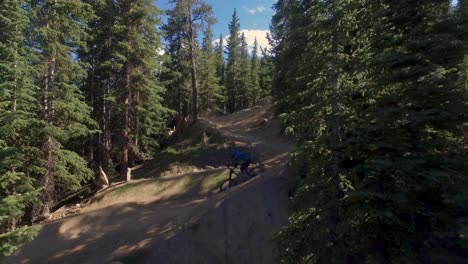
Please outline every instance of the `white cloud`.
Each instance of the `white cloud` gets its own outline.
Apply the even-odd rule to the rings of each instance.
[[[247,12],[251,14],[254,14],[258,11],[255,9],[250,9],[244,6],[243,5],[243,9],[247,11]]]
[[[249,8],[245,6],[242,7],[244,10],[253,15],[254,14],[258,12],[259,13],[261,13],[265,11],[267,9],[263,6],[261,5],[253,8]]]
[[[269,41],[268,43],[267,34],[271,31],[267,30],[242,30],[241,29],[240,34],[244,33],[246,40],[246,41],[249,46],[249,48],[252,48],[255,40],[256,37],[260,51],[260,47],[265,48],[270,48]]]
[[[257,38],[258,46],[258,54],[261,55],[260,52],[260,47],[265,48],[270,48],[269,41],[268,43],[267,34],[271,31],[267,30],[252,30],[242,29],[244,30],[240,30],[240,36],[243,32],[244,33],[249,50],[250,53],[252,49],[255,39],[256,38]],[[223,45],[226,47],[229,36],[225,36],[223,39]],[[219,39],[218,39],[214,41],[215,44],[219,43]]]

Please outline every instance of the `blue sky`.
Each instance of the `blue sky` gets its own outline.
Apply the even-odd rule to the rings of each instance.
[[[242,32],[245,34],[248,44],[252,46],[255,38],[257,38],[260,46],[266,47],[268,43],[266,39],[266,33],[269,32],[269,27],[272,15],[274,14],[272,7],[277,0],[204,0],[213,7],[214,15],[217,19],[217,23],[213,27],[214,35],[217,39],[221,33],[226,39],[229,34],[228,25],[230,22],[234,8],[236,8]],[[169,4],[169,0],[156,0],[155,2],[157,7],[164,10],[172,8],[172,5]],[[451,0],[454,6],[459,0]]]
[[[217,19],[217,23],[213,27],[215,38],[219,38],[220,33],[225,37],[229,35],[228,24],[230,23],[234,9],[236,8],[242,32],[246,35],[247,42],[252,45],[256,36],[260,45],[263,46],[267,45],[266,34],[269,30],[270,21],[273,14],[272,6],[277,0],[204,0],[213,7],[214,15]],[[155,3],[158,8],[165,10],[172,7],[167,0],[156,0]]]

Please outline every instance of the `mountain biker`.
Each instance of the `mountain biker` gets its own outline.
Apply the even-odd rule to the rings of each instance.
[[[229,153],[232,160],[232,162],[230,163],[234,164],[234,168],[237,168],[238,164],[238,163],[242,162],[241,167],[240,166],[241,173],[243,173],[249,176],[251,175],[248,172],[248,166],[250,165],[251,161],[251,156],[249,153],[236,150],[231,150],[230,153]]]

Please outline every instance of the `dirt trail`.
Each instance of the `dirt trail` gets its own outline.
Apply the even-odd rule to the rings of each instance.
[[[35,240],[23,246],[14,256],[3,260],[7,263],[110,263],[127,258],[128,263],[274,263],[272,238],[274,233],[287,222],[288,182],[285,163],[293,145],[278,135],[280,128],[276,120],[271,121],[270,106],[257,107],[227,116],[205,120],[216,125],[221,133],[241,147],[249,148],[266,167],[266,171],[259,176],[227,192],[208,195],[198,195],[192,190],[188,189],[181,193],[162,196],[155,195],[153,200],[139,200],[136,196],[132,201],[110,204],[104,208],[95,208],[91,205],[79,214],[67,217],[56,221],[44,223],[41,232]],[[200,176],[197,172],[157,180],[170,182],[164,188],[170,188],[178,184],[180,180]],[[193,184],[192,189],[198,187]]]

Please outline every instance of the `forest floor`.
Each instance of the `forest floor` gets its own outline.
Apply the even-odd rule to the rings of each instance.
[[[132,172],[135,180],[128,183],[114,183],[81,204],[78,213],[56,220],[42,223],[40,232],[36,239],[24,245],[11,257],[4,259],[5,263],[273,263],[273,236],[287,221],[288,192],[290,181],[287,165],[288,156],[293,147],[293,143],[282,135],[279,121],[272,119],[271,105],[265,104],[227,116],[203,119],[189,131],[186,138],[167,148],[159,155]],[[228,161],[228,149],[233,147],[248,150],[253,154],[253,169],[258,176],[228,191],[219,193],[219,184],[229,175],[225,165]],[[205,130],[210,137],[209,144],[202,144],[202,135]]]

